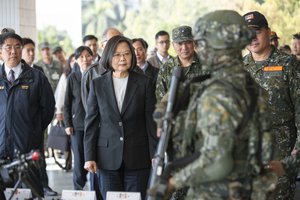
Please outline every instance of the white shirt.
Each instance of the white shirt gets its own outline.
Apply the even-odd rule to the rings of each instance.
[[[56,114],[61,114],[63,113],[64,103],[66,88],[67,82],[67,78],[65,74],[63,73],[60,78],[55,91],[54,95],[56,103],[55,108],[56,106]]]
[[[146,61],[143,66],[141,66],[139,67],[143,70],[144,74],[148,66],[148,63]]]
[[[113,82],[115,94],[116,99],[119,110],[121,113],[122,106],[124,99],[126,91],[127,84],[128,80],[128,76],[125,78],[117,78],[113,77]]]
[[[156,54],[159,59],[162,63],[164,63],[163,60],[163,59],[167,60],[171,57],[169,55],[165,58],[162,56],[157,52],[156,53]]]
[[[7,76],[8,78],[8,75],[11,69],[12,70],[14,71],[15,80],[19,77],[22,71],[21,65],[21,61],[18,65],[12,68],[11,68],[7,66],[6,65],[4,62],[5,70]]]

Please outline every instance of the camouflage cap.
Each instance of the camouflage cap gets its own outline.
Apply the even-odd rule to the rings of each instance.
[[[45,48],[50,48],[50,44],[46,41],[44,42],[42,42],[39,46],[39,47],[41,50]]]
[[[57,46],[53,49],[52,54],[55,54],[64,50],[62,48],[61,46]]]
[[[177,43],[187,41],[193,40],[192,29],[190,26],[180,26],[178,27],[173,29],[172,32],[172,40]]]
[[[271,31],[270,34],[270,40],[277,39],[281,39],[276,35],[278,34],[274,31]]]
[[[297,39],[300,40],[300,32],[297,33],[293,35],[293,39]]]

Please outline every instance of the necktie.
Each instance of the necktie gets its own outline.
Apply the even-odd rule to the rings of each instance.
[[[163,57],[162,62],[163,63],[165,63],[168,59],[169,58]]]
[[[8,75],[8,79],[12,84],[15,80],[15,78],[14,71],[12,70],[10,70]]]

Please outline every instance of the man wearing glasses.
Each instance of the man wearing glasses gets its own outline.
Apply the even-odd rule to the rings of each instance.
[[[21,60],[22,50],[22,38],[17,34],[9,32],[2,34],[0,44],[0,51],[4,62],[0,68],[0,114],[0,141],[2,141],[0,145],[0,159],[13,159],[16,155],[16,150],[21,154],[29,153],[32,149],[39,150],[43,141],[43,132],[51,121],[54,114],[55,101],[51,86],[45,75],[39,71],[34,69],[28,65],[25,61]]]
[[[173,57],[168,54],[168,51],[170,47],[170,40],[169,33],[163,30],[160,31],[155,34],[156,47],[157,51],[155,55],[151,57],[149,57],[147,61],[153,66],[159,68],[170,58],[172,58]]]

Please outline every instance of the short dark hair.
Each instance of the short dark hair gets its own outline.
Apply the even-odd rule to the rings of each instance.
[[[10,32],[6,32],[8,33],[5,33],[1,35],[0,46],[2,46],[4,44],[5,40],[10,38],[18,40],[21,44],[22,46],[23,44],[23,42],[21,36],[18,35],[18,34]]]
[[[167,32],[163,30],[159,31],[155,34],[155,40],[156,40],[160,37],[158,36],[162,36],[166,35],[170,37],[168,32]]]
[[[133,40],[132,38],[132,43],[139,42],[142,44],[143,48],[147,51],[148,47],[148,43],[142,38],[134,38]]]
[[[23,39],[22,37],[23,46],[24,46],[28,44],[32,44],[35,48],[35,42],[30,38],[28,38],[24,37]]]
[[[98,38],[96,36],[92,35],[87,35],[85,36],[84,36],[82,40],[83,42],[84,43],[89,40],[94,40],[98,41]]]
[[[106,69],[111,71],[115,71],[114,70],[112,66],[112,59],[118,44],[122,42],[126,42],[128,44],[130,51],[132,55],[132,60],[131,64],[130,71],[134,69],[136,66],[136,58],[134,49],[132,45],[132,41],[129,39],[123,36],[118,35],[109,39],[103,51],[102,56],[100,60],[100,65]]]
[[[79,47],[75,50],[74,55],[75,59],[78,59],[82,53],[82,52],[86,50],[92,57],[93,55],[93,53],[89,47],[85,46],[81,46]]]

